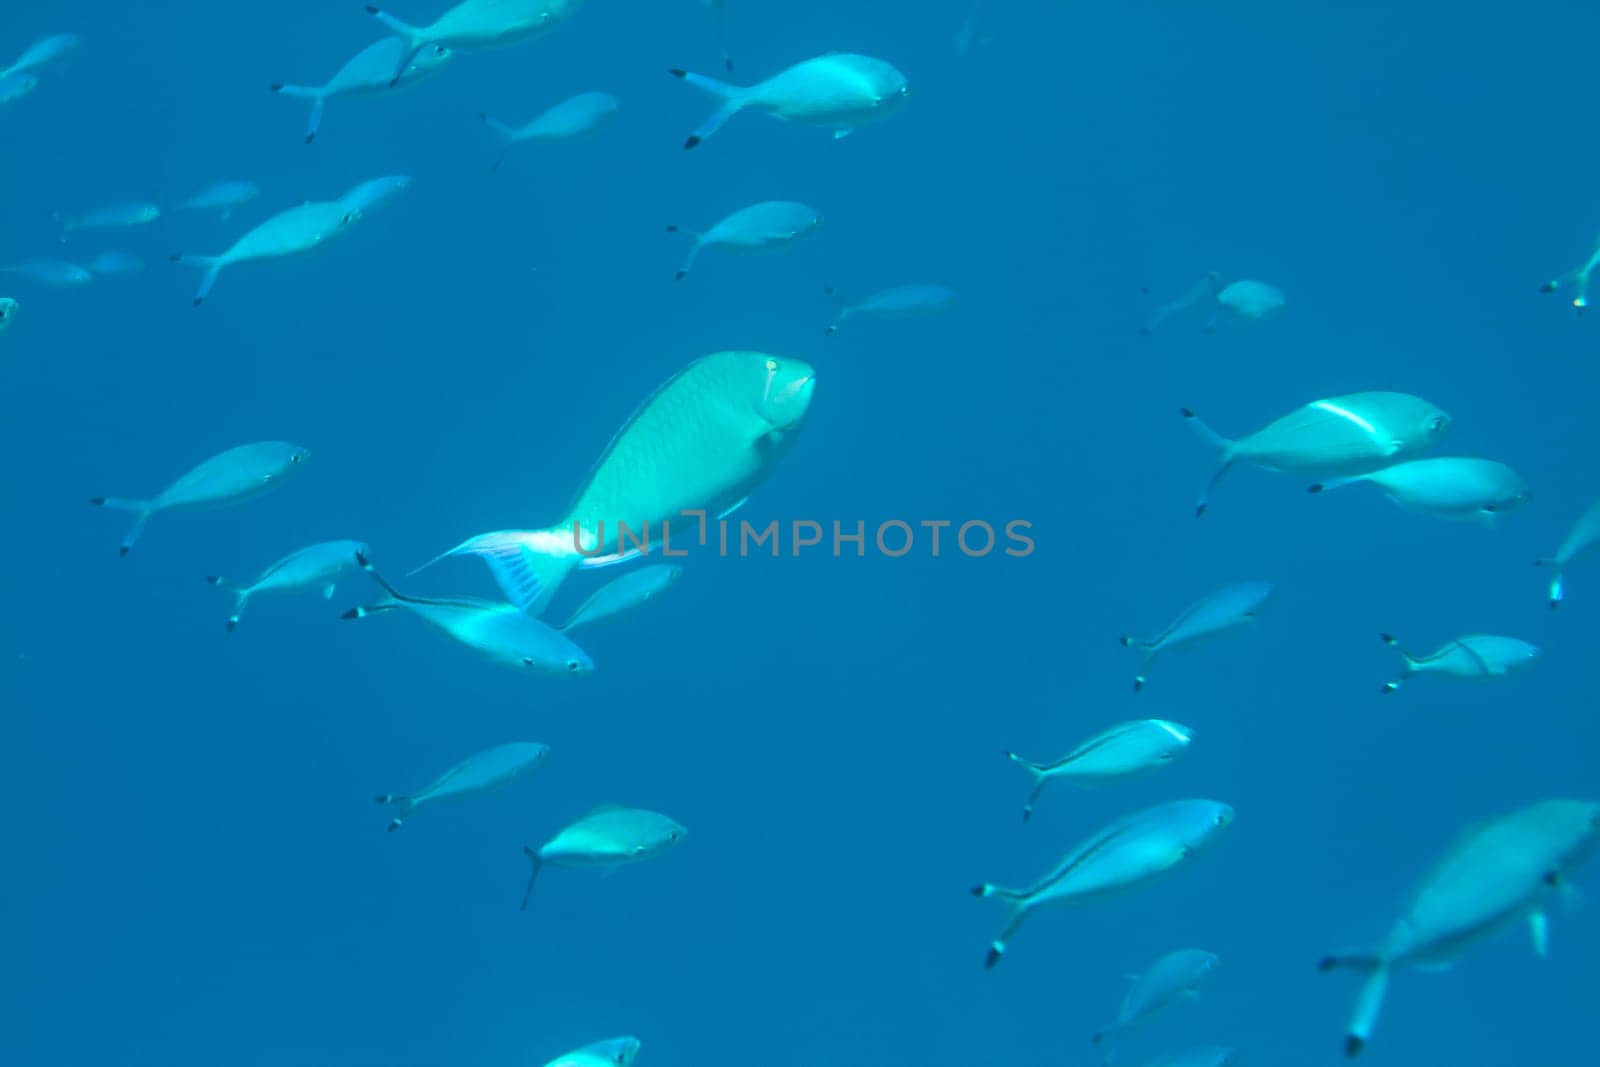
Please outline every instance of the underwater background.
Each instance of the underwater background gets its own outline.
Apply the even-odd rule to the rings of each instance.
[[[912,84],[903,111],[844,139],[746,114],[691,154],[680,145],[711,104],[664,68],[721,73],[712,18],[695,0],[595,1],[547,39],[467,56],[404,93],[331,103],[316,143],[302,144],[306,105],[268,92],[273,81],[318,82],[382,32],[358,3],[18,0],[0,9],[0,52],[70,29],[85,46],[0,115],[0,262],[115,246],[150,262],[144,273],[61,290],[0,274],[22,311],[0,340],[7,613],[0,617],[0,769],[9,797],[0,880],[0,1060],[17,1064],[536,1064],[604,1035],[637,1034],[644,1066],[1101,1063],[1088,1037],[1115,1016],[1129,974],[1180,946],[1216,951],[1223,966],[1201,999],[1119,1042],[1127,1064],[1208,1041],[1237,1046],[1242,1064],[1334,1064],[1356,980],[1315,969],[1325,952],[1380,938],[1415,882],[1467,824],[1551,796],[1594,798],[1600,567],[1572,568],[1569,603],[1550,613],[1537,569],[1600,489],[1594,450],[1600,328],[1537,285],[1585,256],[1600,225],[1591,75],[1600,14],[1577,5],[989,3],[982,46],[957,54],[966,0],[726,4],[738,83],[835,48],[888,59]],[[209,573],[244,578],[312,540],[361,538],[396,576],[474,532],[552,521],[614,431],[649,391],[694,357],[727,347],[784,353],[819,368],[809,426],[740,516],[750,521],[1027,520],[1037,548],[1025,558],[961,553],[725,559],[700,551],[661,601],[584,636],[592,677],[531,678],[481,663],[408,618],[339,621],[376,591],[352,573],[334,597],[261,597],[232,637]],[[1524,473],[1535,499],[1491,528],[1404,513],[1374,492],[1310,497],[1295,476],[1235,471],[1197,522],[1192,505],[1215,459],[1177,414],[1186,404],[1232,435],[1317,397],[1368,389],[1417,392],[1455,416],[1444,454],[1493,455]],[[1449,975],[1398,975],[1369,1063],[1586,1065],[1600,924],[1592,904],[1554,915],[1551,958],[1537,962],[1520,929],[1476,951]],[[1194,863],[1116,901],[1035,916],[995,972],[981,966],[1003,910],[967,893],[979,881],[1028,884],[1092,830],[1135,808],[1188,795],[1227,801],[1237,822]],[[384,173],[415,178],[406,194],[318,256],[227,270],[203,308],[170,252],[216,253],[268,213]],[[307,445],[311,464],[284,490],[236,510],[158,517],[126,561],[115,553],[127,516],[91,510],[90,496],[150,494],[207,455],[262,438]],[[1001,750],[1050,759],[1111,722],[1150,715],[1193,726],[1193,751],[1159,776],[1088,792],[1057,785],[1023,824],[1027,780]],[[673,855],[611,875],[549,870],[524,914],[522,849],[607,801],[667,811],[690,831]],[[1379,632],[1428,648],[1466,631],[1514,633],[1544,648],[1543,663],[1505,685],[1378,688],[1398,667]],[[1157,632],[1179,608],[1221,584],[1259,577],[1277,586],[1257,628],[1162,662],[1140,694],[1120,634]],[[504,793],[421,814],[395,835],[372,795],[417,789],[464,755],[509,739],[549,743],[548,764]],[[761,199],[803,199],[827,221],[786,254],[742,261],[709,253],[676,285],[688,228]],[[50,212],[139,197],[166,204],[228,176],[258,181],[263,196],[226,223],[195,212],[58,246]],[[1205,333],[1193,318],[1141,337],[1149,312],[1209,270],[1272,281],[1290,300],[1278,316]],[[519,120],[586,88],[622,98],[613,124],[574,145],[522,146],[496,174],[482,110]],[[960,294],[949,314],[900,322],[853,321],[829,338],[827,285],[857,293],[911,281],[943,282]],[[493,594],[483,567],[451,560],[404,584],[421,592]],[[396,15],[423,23],[444,5],[396,0]],[[590,574],[562,591],[558,615],[598,582]]]

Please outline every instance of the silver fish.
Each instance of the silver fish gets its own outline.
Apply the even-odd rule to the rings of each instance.
[[[1102,1043],[1107,1036],[1149,1019],[1173,1006],[1196,999],[1202,987],[1219,966],[1220,960],[1215,954],[1197,949],[1182,949],[1168,954],[1155,961],[1143,974],[1134,977],[1114,1023],[1092,1037],[1096,1044]]]
[[[1145,685],[1149,668],[1158,655],[1254,623],[1256,614],[1272,594],[1272,584],[1258,581],[1246,581],[1226,586],[1200,599],[1187,608],[1159,635],[1148,640],[1139,640],[1127,635],[1121,638],[1122,646],[1139,650],[1143,655],[1143,664],[1134,681],[1134,690],[1140,690]]]
[[[202,269],[204,274],[192,302],[197,308],[207,299],[223,269],[240,263],[281,258],[313,251],[346,231],[355,220],[355,215],[340,201],[305,203],[278,213],[249,230],[224,252],[216,256],[174,255],[172,261]]]
[[[410,85],[435,72],[453,56],[452,50],[442,45],[422,49],[407,58],[412,49],[409,40],[392,35],[373,43],[347,61],[331,79],[321,86],[274,83],[270,88],[275,93],[312,102],[304,139],[309,144],[316,138],[321,126],[327,101],[332,98],[367,96]],[[396,78],[394,72],[405,64],[400,76]]]
[[[423,805],[442,800],[459,799],[492,791],[513,783],[529,774],[543,763],[549,752],[549,745],[533,742],[510,742],[479,752],[455,764],[424,789],[416,793],[404,795],[383,794],[374,798],[379,805],[395,805],[400,810],[386,828],[391,832],[400,829],[406,817]]]
[[[246,180],[226,180],[210,184],[179,205],[182,209],[218,213],[222,221],[230,218],[234,210],[256,200],[260,194],[260,188],[253,182]]]
[[[367,214],[390,203],[410,187],[413,178],[403,175],[381,177],[361,182],[341,196],[336,202],[345,212],[349,222],[359,221]]]
[[[133,525],[121,542],[119,555],[126,556],[151,517],[162,512],[217,509],[244,502],[269,492],[305,463],[310,454],[305,448],[290,443],[270,441],[234,447],[208,459],[182,476],[156,496],[148,499],[97,497],[90,501],[96,506],[131,511],[136,515]]]
[[[1561,544],[1554,556],[1537,561],[1537,565],[1549,568],[1554,572],[1549,584],[1549,600],[1551,608],[1555,609],[1565,597],[1564,570],[1576,558],[1600,543],[1600,501],[1595,501],[1581,516]]]
[[[1006,756],[1035,776],[1035,786],[1024,807],[1023,819],[1028,820],[1039,797],[1048,782],[1058,778],[1085,786],[1146,773],[1169,763],[1184,751],[1192,741],[1192,731],[1187,727],[1163,720],[1150,719],[1116,724],[1081,743],[1066,755],[1050,764],[1033,763],[1007,750]]]
[[[815,232],[823,220],[819,212],[807,205],[796,202],[775,201],[755,204],[734,212],[703,233],[690,235],[695,239],[687,259],[674,277],[680,281],[687,276],[700,252],[706,248],[715,247],[738,253],[766,252],[780,249]],[[668,232],[681,232],[677,226],[667,226]]]
[[[661,564],[648,566],[633,571],[603,586],[587,598],[560,629],[569,633],[575,628],[611,618],[641,606],[670,588],[682,574],[682,568],[676,565]]]
[[[1508,511],[1531,498],[1531,494],[1521,477],[1505,464],[1489,460],[1445,457],[1408,461],[1370,473],[1329,480],[1311,485],[1308,491],[1315,493],[1360,482],[1372,483],[1382,488],[1390,499],[1404,508],[1446,519],[1477,519],[1491,523],[1496,515]]]
[[[67,216],[55,211],[51,216],[62,226],[65,240],[65,234],[84,229],[124,228],[150,224],[161,217],[161,210],[158,205],[146,202],[127,202],[92,210],[76,216]]]
[[[1046,904],[1096,901],[1146,882],[1175,867],[1233,821],[1233,808],[1213,800],[1179,800],[1136,812],[1117,821],[1079,844],[1045,877],[1027,889],[1008,889],[987,883],[974,888],[972,894],[981,898],[996,897],[1012,905],[1012,918],[988,951],[985,968],[993,968],[1002,958],[1012,937],[1030,914]]]
[[[18,274],[46,285],[65,287],[74,287],[90,284],[93,279],[92,273],[80,266],[66,261],[41,260],[21,263],[10,267],[0,268],[0,272]]]
[[[862,124],[885,117],[907,98],[910,89],[904,75],[885,61],[866,56],[835,52],[800,62],[754,86],[740,87],[677,68],[668,72],[709,94],[719,102],[718,108],[685,140],[684,149],[693,149],[716,132],[741,110],[759,110],[793,123],[821,126],[833,130],[835,138],[842,138]]]
[[[346,571],[360,566],[359,560],[369,553],[366,543],[350,540],[339,540],[315,544],[294,552],[269,566],[254,582],[247,584],[236,583],[219,576],[207,576],[207,582],[236,593],[235,605],[227,623],[229,634],[235,630],[251,597],[264,592],[290,592],[320,588],[325,600],[331,598],[335,590],[336,579]]]
[[[522,905],[525,911],[538,875],[544,865],[609,869],[658,856],[685,838],[687,832],[683,826],[666,816],[652,811],[607,805],[598,808],[561,831],[538,850],[524,845],[524,852],[533,864]]]
[[[1438,971],[1448,969],[1469,949],[1520,922],[1527,922],[1536,954],[1543,957],[1548,949],[1548,905],[1567,890],[1568,875],[1600,845],[1600,804],[1570,800],[1550,800],[1528,806],[1469,830],[1417,888],[1408,907],[1375,949],[1327,956],[1320,962],[1320,970],[1351,969],[1366,975],[1347,1031],[1345,1050],[1347,1057],[1358,1056],[1370,1040],[1381,1010],[1391,972],[1401,967]]]
[[[1494,679],[1530,666],[1542,654],[1539,648],[1520,639],[1488,635],[1469,635],[1454,639],[1429,655],[1417,656],[1405,651],[1391,634],[1382,634],[1384,642],[1399,653],[1405,661],[1406,670],[1401,678],[1384,684],[1381,692],[1392,693],[1399,689],[1403,681],[1417,674],[1435,674],[1461,679]]]
[[[583,92],[551,107],[521,127],[513,127],[485,113],[479,117],[505,142],[505,149],[490,168],[498,171],[512,145],[526,142],[571,140],[591,133],[617,112],[620,106],[618,99],[609,92]]]
[[[936,314],[948,310],[955,301],[955,292],[946,286],[934,284],[911,284],[885,289],[853,302],[841,302],[834,319],[825,332],[831,335],[836,332],[845,320],[852,317],[899,318]],[[825,293],[837,299],[837,295],[831,287]]]

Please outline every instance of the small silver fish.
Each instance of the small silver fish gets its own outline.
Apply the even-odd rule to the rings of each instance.
[[[93,279],[92,273],[82,267],[69,262],[50,260],[40,260],[21,263],[10,267],[0,268],[0,272],[18,274],[43,284],[62,287],[74,287],[90,284]]]
[[[1501,678],[1515,671],[1529,667],[1542,653],[1538,647],[1520,639],[1489,635],[1468,635],[1453,640],[1427,656],[1415,656],[1401,648],[1396,637],[1383,633],[1382,640],[1404,658],[1406,669],[1402,678],[1384,684],[1381,692],[1392,693],[1399,689],[1403,681],[1416,674],[1436,674],[1452,678],[1473,680]]]
[[[211,256],[184,254],[171,256],[173,262],[200,268],[204,272],[192,304],[197,308],[208,298],[221,272],[229,266],[252,261],[283,258],[316,250],[347,231],[355,220],[352,211],[339,201],[305,202],[273,215],[242,235],[223,253]]]
[[[1202,987],[1219,966],[1220,960],[1215,954],[1197,949],[1182,949],[1168,954],[1155,961],[1143,974],[1134,977],[1114,1023],[1093,1037],[1094,1043],[1099,1044],[1110,1034],[1122,1031],[1179,1004],[1196,999]]]
[[[234,210],[257,199],[261,191],[258,185],[248,180],[227,180],[214,183],[201,190],[182,203],[180,207],[185,210],[216,212],[223,221],[229,219]]]
[[[910,95],[905,75],[887,62],[863,55],[835,52],[802,61],[751,87],[737,86],[675,68],[668,72],[717,99],[719,106],[685,141],[684,149],[693,149],[715,133],[734,115],[745,109],[762,111],[789,122],[831,128],[835,138],[842,138],[861,125],[887,116]]]
[[[644,567],[629,573],[601,587],[586,600],[560,628],[564,632],[569,632],[578,627],[611,618],[641,606],[670,588],[682,574],[682,568],[676,565],[663,564]]]
[[[1254,623],[1256,614],[1272,594],[1272,584],[1258,581],[1249,581],[1226,586],[1204,597],[1188,607],[1158,636],[1142,641],[1126,635],[1120,639],[1124,647],[1136,649],[1143,653],[1143,664],[1134,682],[1134,690],[1141,690],[1145,685],[1149,668],[1158,655]]]
[[[1050,764],[1033,763],[1008,750],[1007,756],[1035,776],[1035,787],[1024,806],[1023,819],[1029,820],[1037,800],[1048,782],[1058,778],[1086,786],[1147,773],[1169,763],[1189,747],[1193,734],[1188,727],[1164,720],[1150,719],[1116,724],[1083,742],[1062,758]]]
[[[391,84],[399,80],[408,66],[425,48],[441,46],[464,50],[500,47],[534,39],[555,29],[574,14],[585,0],[460,0],[427,26],[417,26],[406,23],[371,3],[366,10],[391,32],[402,38],[406,45],[401,60],[393,70]]]
[[[309,145],[320,130],[327,100],[337,97],[368,96],[411,85],[437,70],[454,55],[450,48],[440,45],[422,49],[407,59],[412,50],[407,38],[390,36],[373,43],[349,60],[323,85],[315,86],[275,83],[269,87],[274,92],[289,97],[309,100],[313,103],[303,140]],[[397,65],[405,63],[399,77],[395,76]]]
[[[480,116],[487,126],[505,142],[505,148],[490,169],[498,171],[512,145],[528,142],[570,140],[590,134],[618,111],[620,103],[614,95],[604,92],[584,92],[554,105],[521,127],[513,127],[485,113]]]
[[[549,745],[533,742],[510,742],[476,753],[455,764],[424,789],[416,793],[405,795],[382,794],[374,798],[379,805],[395,805],[400,811],[388,825],[388,832],[400,829],[406,817],[423,805],[437,801],[463,798],[488,792],[511,784],[526,776],[543,763],[549,752]]]
[[[343,208],[351,222],[362,220],[367,213],[387,205],[410,187],[413,178],[403,175],[379,177],[362,182],[345,193],[336,202]]]
[[[146,499],[99,497],[90,500],[94,506],[131,511],[136,515],[133,525],[121,542],[119,556],[127,556],[150,517],[162,512],[206,510],[230,506],[255,498],[277,487],[287,476],[301,467],[309,457],[309,451],[297,445],[273,441],[237,446],[212,457],[185,474],[155,497]]]
[[[901,318],[935,314],[948,310],[955,301],[955,292],[946,286],[934,284],[910,284],[882,290],[856,301],[839,301],[839,307],[834,319],[825,331],[830,335],[836,332],[845,320],[852,317]],[[825,289],[827,295],[839,299],[832,287]]]
[[[325,600],[331,598],[335,590],[335,580],[346,571],[360,566],[359,560],[370,551],[365,543],[351,540],[341,540],[315,544],[299,550],[273,563],[253,582],[247,585],[231,582],[220,576],[208,576],[206,582],[236,593],[236,602],[226,626],[229,634],[235,630],[251,597],[264,592],[290,592],[320,588]]]
[[[658,856],[685,838],[687,832],[683,826],[666,816],[652,811],[608,805],[596,809],[565,828],[538,850],[524,845],[524,852],[533,864],[522,905],[525,911],[538,874],[544,865],[609,869]]]
[[[816,231],[823,221],[819,212],[807,205],[796,202],[774,201],[760,203],[740,209],[720,221],[704,233],[691,235],[695,240],[688,257],[674,277],[680,281],[687,276],[700,252],[707,247],[718,247],[737,253],[752,253],[778,250]],[[677,226],[667,226],[668,232],[681,232]]]

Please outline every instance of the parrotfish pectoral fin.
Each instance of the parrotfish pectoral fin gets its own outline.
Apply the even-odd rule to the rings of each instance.
[[[1548,916],[1542,911],[1534,911],[1529,916],[1529,929],[1532,946],[1535,953],[1541,959],[1547,958],[1549,945],[1549,927]]]
[[[151,501],[109,497],[97,497],[90,501],[95,506],[136,512],[134,523],[121,541],[119,553],[119,557],[126,557],[137,540],[152,513]]]

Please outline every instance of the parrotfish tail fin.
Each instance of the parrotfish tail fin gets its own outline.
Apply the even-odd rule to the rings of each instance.
[[[1554,572],[1549,584],[1549,605],[1552,611],[1557,609],[1563,600],[1565,595],[1563,574],[1560,562],[1553,559],[1542,559],[1536,561],[1535,565],[1543,567],[1552,568]]]
[[[576,552],[562,553],[535,550],[532,545],[540,543],[559,543],[566,539],[558,531],[499,531],[471,538],[414,570],[413,574],[445,558],[471,555],[483,559],[509,600],[528,613],[538,615],[548,604],[561,584],[581,558]]]
[[[227,622],[227,632],[231,634],[236,628],[246,607],[250,594],[248,589],[218,576],[209,576],[205,579],[208,583],[234,592],[236,596],[234,608]]]
[[[731,118],[747,104],[747,93],[745,89],[704,76],[678,69],[672,69],[668,72],[720,100],[720,106],[698,126],[686,140],[684,146],[686,150],[694,148],[717,132]]]
[[[999,936],[992,942],[985,960],[985,969],[991,969],[996,966],[1006,952],[1009,942],[1020,927],[1026,917],[1026,910],[1023,906],[1024,893],[986,883],[971,889],[972,895],[982,898],[996,897],[1010,903],[1014,910],[1010,920]]]
[[[407,48],[401,61],[396,68],[388,84],[392,88],[401,78],[428,42],[422,38],[422,31],[415,27],[402,21],[372,4],[367,4],[366,11],[375,17],[381,25],[407,42]]]
[[[323,115],[326,96],[322,89],[318,88],[276,83],[271,87],[274,92],[287,96],[311,100],[312,104],[304,139],[307,144],[311,144],[320,128]]]
[[[126,557],[142,532],[152,512],[151,501],[109,497],[92,498],[91,503],[95,506],[136,512],[136,516],[133,524],[120,543],[119,557]]]
[[[1319,969],[1325,972],[1336,969],[1350,969],[1366,972],[1366,978],[1358,994],[1356,1004],[1349,1023],[1344,1047],[1347,1059],[1358,1056],[1370,1039],[1380,1015],[1389,979],[1389,967],[1384,961],[1369,955],[1329,956],[1320,962]]]
[[[1201,496],[1196,503],[1195,513],[1197,517],[1203,515],[1208,507],[1210,498],[1234,462],[1234,454],[1235,442],[1219,434],[1207,425],[1192,409],[1185,408],[1180,411],[1186,421],[1204,440],[1222,453],[1221,460]]]
[[[214,286],[224,264],[222,258],[218,256],[175,255],[170,257],[172,262],[200,268],[205,273],[193,299],[193,305],[198,307],[207,299]]]
[[[524,846],[524,854],[530,859],[532,866],[524,896],[521,902],[521,910],[526,910],[537,878],[543,863],[542,858],[537,851],[528,846]]]

